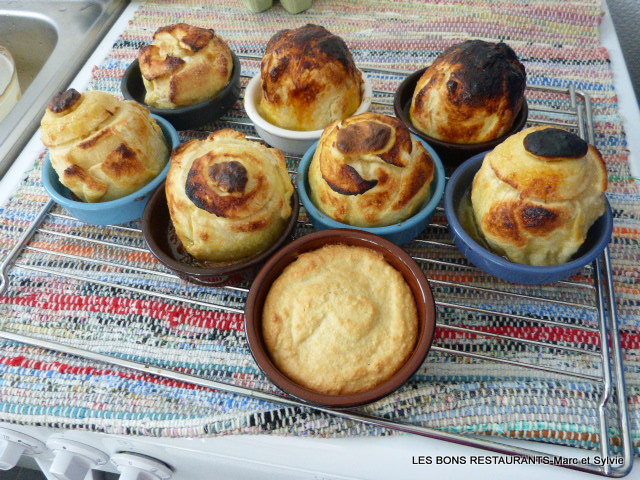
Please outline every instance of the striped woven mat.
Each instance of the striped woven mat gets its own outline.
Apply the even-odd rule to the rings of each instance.
[[[250,14],[239,1],[148,2],[140,8],[105,60],[95,67],[90,88],[119,93],[119,77],[159,26],[180,21],[213,28],[239,53],[261,55],[268,39],[277,30],[310,22],[321,24],[347,41],[359,65],[411,70],[422,67],[450,44],[469,38],[508,41],[527,67],[529,84],[567,87],[571,82],[594,98],[596,141],[608,164],[610,184],[609,198],[615,213],[615,239],[611,246],[625,356],[629,397],[636,448],[640,442],[639,228],[640,196],[628,168],[625,138],[616,98],[607,52],[599,43],[600,6],[596,0],[518,0],[486,2],[447,0],[437,2],[317,0],[311,10],[293,17],[277,6],[262,14]],[[78,280],[46,275],[17,267],[12,270],[10,286],[0,300],[0,327],[248,387],[275,392],[252,359],[243,333],[243,316],[131,292],[82,280],[96,279],[243,308],[244,292],[197,287],[174,279],[37,251],[44,249],[165,272],[148,252],[76,241],[59,234],[79,235],[144,249],[139,232],[86,226],[63,216],[51,216],[17,262],[77,274]],[[388,433],[300,408],[294,409],[145,376],[55,353],[4,341],[0,361],[0,420],[126,434],[171,437],[256,433],[327,436],[378,435]],[[601,390],[589,381],[433,351],[410,382],[394,394],[364,409],[367,413],[458,433],[481,433],[531,439],[592,449],[598,442],[597,405]],[[566,284],[532,288],[508,284],[472,269],[436,263],[465,263],[455,249],[414,242],[411,252],[425,259],[422,264],[439,301],[475,307],[476,312],[440,305],[438,323],[542,341],[561,347],[577,346],[597,351],[597,317],[593,307],[593,290]],[[559,370],[599,375],[598,357],[552,347],[540,349],[526,343],[471,334],[459,329],[438,328],[436,346],[551,367]],[[0,216],[0,246],[7,252],[47,198],[40,181],[41,156]],[[392,94],[402,75],[373,74],[374,87]],[[421,238],[438,242],[451,241],[445,227],[428,229]],[[258,61],[242,60],[243,73],[257,73]],[[481,311],[499,311],[522,316],[514,320]],[[217,124],[197,132],[183,132],[183,138],[201,136]],[[542,303],[519,295],[532,293],[550,299]],[[556,321],[570,326],[563,327],[526,318]],[[538,104],[563,101],[539,96]],[[588,271],[573,280],[588,284]],[[231,116],[243,116],[240,103]],[[482,291],[465,288],[469,284],[486,288]],[[388,107],[376,106],[376,110],[391,113]]]

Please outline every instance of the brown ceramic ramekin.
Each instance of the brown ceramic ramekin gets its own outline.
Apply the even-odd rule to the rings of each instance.
[[[165,191],[165,181],[154,192],[146,206],[142,219],[142,232],[150,250],[157,259],[180,277],[188,281],[202,285],[213,286],[222,284],[232,285],[252,280],[265,261],[285,243],[293,237],[299,211],[299,198],[295,188],[291,199],[292,205],[292,214],[284,230],[275,243],[266,250],[252,257],[220,266],[200,266],[197,261],[187,263],[183,259],[189,257],[180,244],[171,220],[168,208]]]
[[[467,144],[446,142],[427,135],[412,124],[409,112],[414,92],[418,81],[427,69],[426,67],[411,74],[401,83],[396,91],[394,99],[394,110],[397,117],[416,135],[428,142],[438,153],[447,172],[451,173],[456,167],[469,158],[479,153],[491,150],[510,136],[522,130],[526,123],[528,116],[528,106],[525,98],[521,109],[515,119],[511,128],[505,135],[490,141],[479,143]]]
[[[435,330],[435,306],[431,288],[421,269],[407,252],[391,242],[371,233],[352,229],[328,229],[309,234],[294,241],[280,250],[265,264],[256,277],[250,290],[245,309],[245,330],[250,348],[256,362],[274,384],[286,393],[311,404],[334,408],[345,408],[368,404],[388,395],[404,384],[417,370],[422,364],[431,346]],[[267,351],[262,334],[262,317],[264,302],[273,283],[288,265],[292,263],[300,254],[320,248],[329,244],[344,244],[370,248],[381,253],[389,264],[401,273],[413,293],[418,313],[418,331],[417,340],[412,353],[404,365],[387,380],[369,391],[345,395],[327,395],[310,390],[292,381],[279,370],[272,361]]]

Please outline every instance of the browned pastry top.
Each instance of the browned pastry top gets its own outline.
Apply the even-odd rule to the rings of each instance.
[[[55,96],[46,111],[41,124],[41,137],[44,144],[49,148],[52,165],[58,174],[61,183],[69,188],[81,200],[89,202],[100,202],[114,200],[139,190],[156,176],[168,162],[169,150],[159,125],[149,114],[149,110],[134,102],[121,101],[106,92],[94,91],[81,94],[72,88]]]
[[[299,130],[311,130],[323,128],[333,120],[345,118],[356,110],[360,103],[361,94],[360,87],[362,80],[361,75],[355,65],[352,55],[343,39],[333,34],[321,26],[308,24],[297,29],[279,31],[269,41],[261,65],[262,88],[261,111],[268,121],[284,128]]]
[[[230,129],[223,129],[210,134],[205,140],[193,140],[184,144],[174,152],[171,168],[167,178],[166,191],[169,210],[177,234],[185,248],[191,255],[200,260],[217,261],[229,261],[241,259],[257,253],[271,245],[282,231],[292,213],[291,202],[293,187],[287,171],[284,154],[276,149],[268,148],[257,142],[247,140],[244,134]]]
[[[598,150],[570,132],[543,126],[532,127],[510,137],[486,155],[483,165],[474,178],[471,196],[476,223],[484,238],[495,251],[504,254],[512,261],[535,265],[553,265],[565,262],[576,252],[585,239],[588,229],[604,211],[605,205],[604,193],[607,187],[607,173],[605,164]]]
[[[426,134],[438,139],[455,143],[477,143],[491,140],[503,135],[510,129],[522,106],[526,81],[525,69],[512,49],[504,43],[492,43],[479,40],[469,40],[453,46],[443,52],[425,72],[416,86],[410,112],[413,124]]]
[[[365,113],[331,124],[323,133],[310,167],[309,178],[312,200],[326,214],[338,221],[352,225],[372,227],[387,225],[401,221],[412,215],[425,202],[434,173],[434,162],[420,143],[411,137],[409,131],[398,119],[381,114]]]
[[[145,103],[156,108],[172,108],[194,104],[213,96],[228,84],[233,68],[233,61],[229,47],[212,29],[202,28],[184,23],[177,23],[158,28],[153,37],[153,43],[140,49],[139,58],[140,69],[146,89]]]
[[[58,114],[71,109],[79,102],[81,98],[81,94],[76,90],[72,88],[67,90],[60,92],[52,98],[47,108],[52,112]]]

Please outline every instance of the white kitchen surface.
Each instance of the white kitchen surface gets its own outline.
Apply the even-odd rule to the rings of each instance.
[[[171,462],[171,458],[189,458],[190,469],[182,469],[178,480],[196,480],[201,478],[266,479],[304,478],[317,480],[361,478],[386,480],[401,479],[426,479],[436,475],[446,479],[468,479],[471,474],[475,480],[509,478],[527,479],[564,480],[598,478],[591,475],[551,466],[499,465],[470,465],[472,455],[495,456],[489,452],[426,438],[405,435],[382,438],[361,438],[327,439],[268,436],[235,436],[201,439],[160,439],[112,436],[85,432],[61,431],[65,436],[86,442],[110,452],[129,448]],[[610,52],[617,92],[620,99],[619,107],[624,119],[631,156],[633,176],[640,179],[640,113],[611,19],[607,12],[601,25],[602,42]],[[141,2],[133,1],[105,38],[70,86],[83,91],[90,80],[92,66],[101,62]],[[43,147],[37,133],[0,183],[0,205],[4,204],[15,191],[24,173],[33,163],[35,156]],[[578,458],[593,457],[597,453],[530,442],[514,441],[519,446]],[[465,465],[414,464],[414,457],[430,456],[435,464],[438,456],[465,457]],[[640,459],[636,459],[634,470],[629,478],[640,478]],[[45,430],[39,428],[19,427],[35,434]],[[211,461],[204,463],[203,457]]]

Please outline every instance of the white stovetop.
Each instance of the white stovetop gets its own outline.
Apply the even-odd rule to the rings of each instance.
[[[120,445],[123,450],[133,440],[132,448],[144,444],[148,453],[164,450],[178,452],[185,456],[204,452],[221,465],[225,462],[245,462],[262,478],[290,478],[275,473],[274,466],[285,467],[296,476],[321,480],[326,478],[423,479],[433,475],[442,475],[448,479],[467,479],[471,471],[475,480],[495,480],[496,474],[501,478],[537,479],[543,474],[547,480],[563,480],[596,478],[591,475],[550,466],[505,466],[469,465],[471,455],[493,455],[488,452],[449,443],[407,435],[383,438],[322,439],[267,436],[236,436],[202,439],[159,439],[109,436],[84,432],[70,432],[70,436],[94,436],[96,442]],[[601,25],[601,40],[610,53],[618,97],[624,100],[619,103],[620,112],[624,118],[632,165],[632,174],[640,179],[640,112],[606,3],[603,6],[606,14]],[[141,2],[133,0],[70,86],[82,91],[90,81],[92,66],[101,63]],[[17,188],[26,170],[30,168],[36,156],[43,148],[37,133],[0,183],[0,205],[4,205]],[[529,442],[513,441],[513,444],[550,453],[581,458],[595,453]],[[465,456],[466,465],[422,465],[413,463],[413,457],[432,456],[434,460],[438,456]],[[636,459],[633,475],[640,471],[640,459]]]

